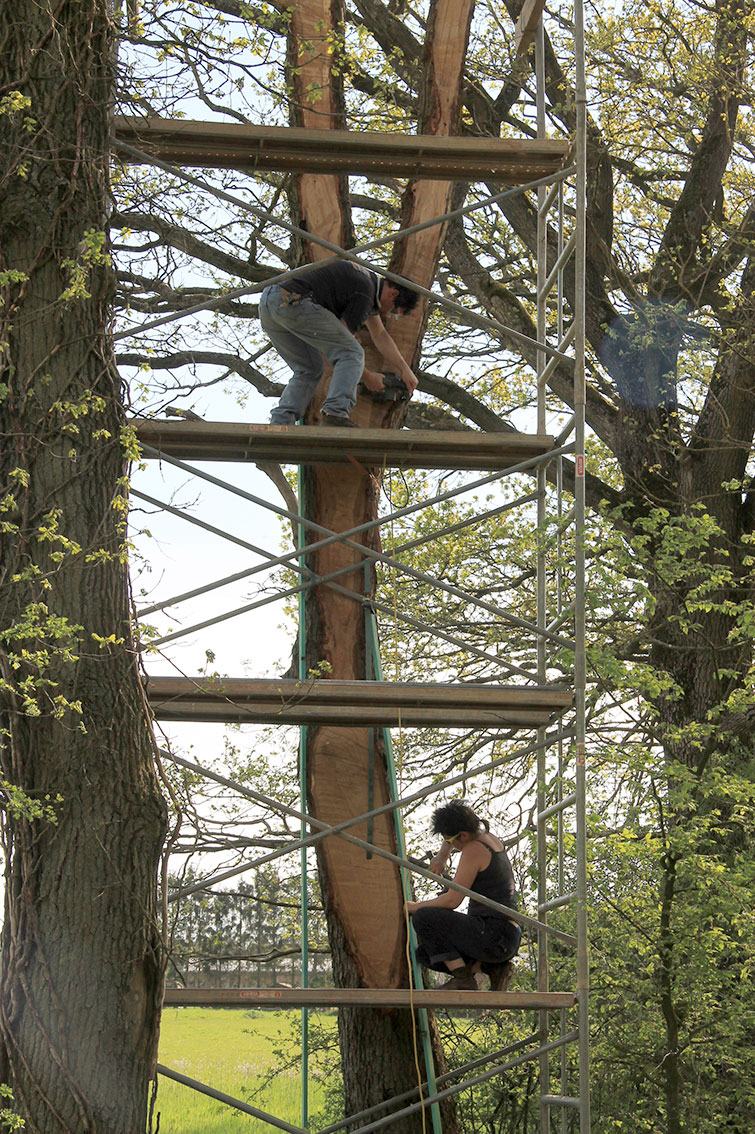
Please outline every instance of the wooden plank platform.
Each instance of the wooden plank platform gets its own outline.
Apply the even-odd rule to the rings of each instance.
[[[146,683],[147,696],[155,717],[162,721],[229,722],[292,725],[332,725],[388,727],[510,727],[531,728],[546,726],[572,705],[572,693],[559,688],[375,682],[325,680],[302,682],[289,679],[257,679],[231,678],[211,682],[199,677],[149,676]]]
[[[386,1008],[407,1008],[413,1005],[417,1007],[454,1009],[463,1008],[492,1009],[547,1009],[558,1010],[572,1007],[576,1002],[576,994],[569,992],[532,993],[528,992],[446,991],[439,989],[411,991],[407,989],[255,989],[251,988],[231,989],[166,989],[164,995],[164,1007],[208,1006],[241,1008],[264,1007],[289,1008],[297,1007],[324,1008],[352,1006],[374,1006]]]
[[[352,174],[449,180],[490,181],[519,185],[554,174],[564,165],[570,144],[563,140],[424,136],[366,132],[274,127],[235,123],[118,116],[114,123],[115,141],[133,145],[151,156],[176,165],[247,170]],[[134,156],[123,153],[127,161],[134,163]]]
[[[545,435],[421,430],[345,429],[329,426],[280,426],[234,422],[176,421],[137,418],[132,421],[141,442],[168,455],[184,460],[224,461],[233,462],[272,460],[282,464],[344,463],[350,456],[364,465],[397,468],[436,468],[460,470],[496,471],[548,453],[553,447],[553,437]]]
[[[515,28],[515,47],[518,56],[525,53],[534,41],[535,35],[545,7],[545,0],[525,0]]]

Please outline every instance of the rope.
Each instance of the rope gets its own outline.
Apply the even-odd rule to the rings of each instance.
[[[411,929],[409,914],[404,904],[405,926],[406,930],[405,937],[406,943],[405,952],[409,976],[409,989],[410,993],[409,1004],[412,1022],[412,1031],[413,1049],[417,1082],[418,1095],[421,1106],[421,1113],[423,1134],[427,1132],[426,1117],[427,1104],[425,1100],[423,1089],[424,1082],[422,1070],[420,1064],[417,1023],[414,1000],[415,987],[414,983],[413,960],[411,953],[410,934]]]

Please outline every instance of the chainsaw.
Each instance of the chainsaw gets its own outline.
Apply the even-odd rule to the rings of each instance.
[[[375,403],[405,402],[409,400],[411,396],[410,392],[397,374],[392,372],[382,373],[385,388],[375,391],[368,390],[366,386],[360,382],[359,386],[360,392],[369,396]]]

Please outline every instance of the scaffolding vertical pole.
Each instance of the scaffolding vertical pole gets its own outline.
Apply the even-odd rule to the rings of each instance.
[[[562,612],[564,591],[563,584],[564,547],[563,530],[563,456],[556,458],[555,476],[556,480],[557,522],[556,551],[556,589],[555,600],[556,614],[560,618]],[[564,834],[565,826],[563,809],[559,809],[556,819],[557,829],[556,872],[556,893],[561,897],[565,892]],[[564,334],[564,267],[562,264],[557,277],[556,324],[556,342],[561,344]],[[557,262],[560,263],[564,247],[564,186],[560,184],[558,194],[557,235]],[[557,748],[557,802],[561,802],[564,795],[563,785],[566,771],[564,759],[563,740],[559,740]],[[568,1096],[568,1061],[567,1048],[565,1043],[560,1049],[560,1097]],[[563,1009],[559,1014],[561,1039],[567,1034],[567,1014]],[[568,1120],[567,1107],[561,1106],[561,1134],[567,1134]]]
[[[587,876],[585,708],[586,661],[585,650],[585,410],[586,400],[585,375],[586,204],[586,86],[583,0],[574,0],[575,47],[576,141],[577,165],[576,190],[575,310],[576,331],[575,340],[574,398],[576,420],[575,539],[575,667],[577,840],[577,980],[579,1027],[579,1074],[580,1134],[590,1134],[589,1055],[589,966],[587,932]]]
[[[308,955],[308,861],[307,848],[303,846],[300,852],[301,950],[301,978],[302,988],[309,988]],[[306,1128],[309,1123],[309,1098],[308,1093],[309,1071],[309,1010],[302,1006],[301,1013],[302,1052],[301,1067],[301,1125]],[[299,680],[306,679],[306,617],[305,604],[306,590],[301,590],[298,597],[298,670]],[[306,791],[307,769],[307,725],[301,725],[299,732],[300,809],[303,815],[307,813],[307,795]],[[297,547],[302,552],[305,545],[305,533],[302,523],[297,523]],[[298,471],[298,511],[302,515],[302,466]],[[308,831],[303,818],[300,827],[301,839],[306,838]],[[299,562],[302,569],[306,570],[306,556],[300,553]]]
[[[556,602],[558,617],[562,613],[564,597],[563,571],[564,567],[563,512],[563,457],[559,456],[556,461],[556,484],[558,529],[557,534],[557,587]],[[556,891],[559,896],[564,895],[566,882],[564,843],[565,821],[563,809],[559,809],[557,816],[557,861],[556,866],[557,886]],[[557,780],[559,787],[559,803],[563,797],[563,785],[566,772],[566,764],[563,739],[559,739],[557,747]],[[560,1050],[561,1076],[561,1096],[565,1098],[568,1094],[568,1061],[567,1046],[564,1042]],[[562,303],[563,287],[562,273],[559,273],[559,342],[563,335]],[[563,195],[561,194],[559,205],[559,244],[562,244],[564,214],[563,209]],[[562,1010],[560,1014],[560,1035],[563,1040],[567,1033],[567,1013]],[[568,1115],[566,1107],[561,1107],[561,1134],[567,1134],[568,1122]]]
[[[547,759],[544,728],[538,731],[537,782],[537,837],[538,919],[547,920],[548,914],[543,909],[547,900],[547,874],[548,864],[546,819],[542,818],[546,807]],[[537,477],[537,528],[536,575],[537,627],[541,632],[547,624],[546,563],[546,481],[545,466],[539,466]],[[547,334],[547,295],[544,287],[547,276],[547,216],[543,214],[547,190],[538,188],[537,260],[537,341],[544,344]],[[541,1010],[539,1014],[539,1041],[541,1052],[539,1059],[540,1111],[540,1134],[548,1134],[550,1109],[542,1100],[549,1095],[549,1054],[544,1050],[548,1042],[549,1028],[548,1012]],[[541,16],[535,39],[537,137],[545,138],[544,32]],[[546,433],[546,406],[544,373],[547,357],[543,351],[537,350],[537,433]],[[537,983],[539,992],[547,992],[549,984],[547,935],[541,932],[537,936]],[[545,685],[546,669],[546,648],[544,635],[540,632],[537,636],[537,665],[538,681]]]

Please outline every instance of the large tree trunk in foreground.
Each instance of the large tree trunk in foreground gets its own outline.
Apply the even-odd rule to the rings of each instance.
[[[407,987],[406,930],[401,882],[397,869],[381,857],[372,857],[336,839],[318,845],[318,859],[336,981],[341,987]],[[390,799],[382,736],[363,728],[325,727],[308,731],[307,784],[310,810],[320,819],[334,824],[381,805]],[[411,1015],[366,1008],[338,1013],[347,1114],[352,1113],[417,1086],[417,1074]],[[340,8],[330,0],[310,0],[293,12],[288,62],[297,64],[294,80],[295,124],[321,128],[343,126],[337,68],[330,67],[324,46],[341,26]],[[473,0],[440,0],[431,7],[424,63],[427,78],[420,118],[420,132],[447,134],[458,131],[462,70]],[[364,613],[361,601],[321,587],[307,600],[307,666],[328,662],[332,678],[358,680],[371,676],[366,655]],[[352,464],[308,468],[305,478],[304,512],[330,530],[343,531],[376,516],[379,483],[373,471]],[[318,176],[298,179],[296,205],[301,224],[345,248],[353,244],[345,186],[335,178]],[[403,244],[395,253],[392,266],[427,288],[432,284],[445,229],[440,225]],[[442,214],[448,207],[453,186],[437,182],[410,182],[405,198],[404,221],[408,224]],[[338,581],[359,596],[373,593],[372,572],[366,579],[356,553],[337,544],[312,557],[312,569],[322,575],[354,563],[355,570]],[[410,362],[418,355],[425,319],[422,305],[402,322],[400,349]],[[393,815],[376,818],[370,835],[365,824],[353,832],[395,853],[396,841]],[[373,427],[386,426],[396,415],[391,407],[362,398],[353,413],[356,420]],[[423,1128],[419,1113],[394,1128],[411,1134]],[[445,1105],[444,1128],[450,1133],[456,1128],[453,1105]],[[436,1067],[444,1069],[442,1052],[435,1037]],[[380,360],[368,354],[368,365],[379,368]],[[307,251],[313,260],[320,256],[315,244]],[[318,100],[307,104],[314,89]],[[320,397],[309,412],[318,410]]]
[[[125,548],[124,417],[107,329],[111,286],[109,263],[100,243],[108,215],[108,114],[113,61],[109,5],[103,0],[55,4],[44,0],[31,6],[4,4],[0,17],[3,51],[0,85],[18,109],[0,118],[4,163],[0,270],[3,274],[0,481],[6,527],[0,552],[0,642],[3,776],[39,804],[48,800],[56,816],[33,819],[8,804],[3,830],[7,857],[0,1019],[8,1079],[29,1132],[135,1134],[145,1129],[149,1080],[153,1072],[161,995],[161,964],[156,912],[156,869],[163,835],[164,809],[152,767],[152,743],[130,630]]]

